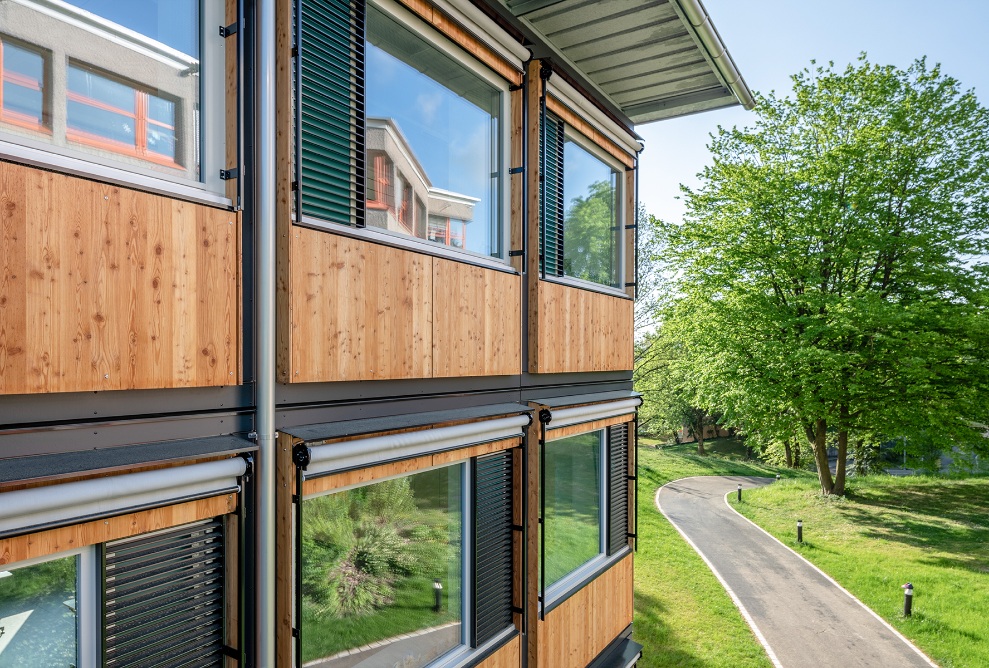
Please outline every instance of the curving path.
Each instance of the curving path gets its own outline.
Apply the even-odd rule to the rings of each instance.
[[[733,510],[724,500],[727,493],[735,493],[739,482],[744,489],[771,484],[771,478],[712,476],[688,478],[669,483],[656,491],[656,505],[706,562],[724,586],[767,651],[775,666],[789,668],[830,666],[871,668],[898,667],[929,668],[935,664],[863,604],[804,559]]]

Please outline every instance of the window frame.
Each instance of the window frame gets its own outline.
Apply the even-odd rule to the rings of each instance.
[[[448,246],[416,237],[366,226],[360,227],[350,224],[325,220],[302,214],[296,200],[292,214],[293,221],[304,226],[429,255],[441,257],[510,273],[518,273],[511,265],[511,186],[509,175],[511,148],[511,98],[510,83],[437,28],[394,0],[366,0],[365,9],[372,7],[381,12],[428,45],[453,60],[499,92],[497,154],[495,160],[498,185],[492,204],[496,211],[494,218],[499,228],[495,236],[501,252],[500,256],[487,255],[455,246]],[[366,190],[362,187],[355,205],[359,208],[366,207]],[[393,183],[396,210],[400,205],[401,195]],[[364,165],[366,174],[371,172],[365,146]],[[371,116],[365,106],[364,123]],[[297,137],[301,131],[297,124],[293,131]],[[298,151],[299,147],[297,142],[293,151]],[[368,76],[365,63],[364,77]]]
[[[100,590],[98,586],[99,574],[99,566],[96,554],[96,544],[84,547],[54,553],[3,565],[2,570],[11,572],[23,568],[71,557],[76,557],[76,631],[77,635],[76,656],[80,668],[96,668],[102,665],[101,631],[102,611]]]
[[[219,35],[216,26],[226,25],[224,4],[207,0],[198,0],[200,55],[198,98],[195,102],[199,108],[199,132],[188,127],[188,134],[199,138],[198,150],[193,144],[191,150],[199,153],[199,180],[180,174],[171,174],[151,168],[151,164],[162,166],[159,160],[147,159],[148,166],[115,160],[113,150],[96,148],[99,152],[84,149],[88,143],[69,140],[67,132],[54,140],[65,140],[64,146],[44,141],[41,137],[50,136],[51,132],[36,132],[34,136],[7,132],[0,128],[0,158],[91,179],[96,178],[126,187],[131,187],[198,202],[229,207],[234,203],[227,195],[227,182],[220,177],[220,172],[227,168],[226,111],[236,100],[227,99],[226,84],[228,62],[224,38]],[[53,79],[54,55],[51,50],[37,47],[45,57],[45,82]],[[53,92],[49,91],[46,97],[46,115],[50,131],[56,113],[51,107]],[[110,72],[110,79],[123,81],[137,90],[150,88],[139,81],[130,82],[126,77]],[[88,65],[70,49],[64,53],[66,73],[71,62]],[[122,157],[142,161],[145,157],[119,152]],[[83,21],[80,28],[95,33],[97,29]],[[57,111],[65,119],[68,113],[67,108]],[[14,35],[9,35],[15,41],[25,41]],[[101,34],[99,38],[112,39]],[[182,167],[184,172],[192,167]]]
[[[16,38],[0,34],[0,122],[6,123],[27,131],[48,136],[52,135],[51,122],[51,51],[27,43]],[[3,105],[3,86],[6,78],[5,71],[3,48],[8,44],[13,47],[37,55],[41,60],[42,69],[41,78],[38,84],[38,90],[41,94],[41,117],[38,124],[18,117],[21,113],[10,111],[5,113]]]

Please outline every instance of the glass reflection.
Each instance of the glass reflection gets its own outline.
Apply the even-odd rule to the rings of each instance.
[[[34,666],[49,668],[73,667],[77,665],[77,627],[78,601],[76,589],[78,557],[73,556],[0,572],[0,668],[22,668]]]
[[[617,173],[608,165],[567,137],[564,146],[564,275],[610,286],[617,285],[619,241],[621,237],[617,221],[618,202]]]

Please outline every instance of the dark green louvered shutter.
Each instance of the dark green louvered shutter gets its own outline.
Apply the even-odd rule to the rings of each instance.
[[[512,624],[512,580],[513,576],[512,533],[512,459],[511,450],[473,459],[475,488],[473,513],[475,542],[473,571],[475,587],[472,645],[478,647]]]
[[[180,666],[194,668],[222,666],[224,653],[224,537],[221,520],[213,519],[141,536],[106,543],[104,547],[104,630],[103,641],[104,667],[122,667]]]
[[[608,429],[609,442],[608,501],[608,529],[607,542],[609,555],[616,553],[628,545],[629,498],[628,489],[628,464],[629,460],[628,435],[628,424],[614,425]]]
[[[541,166],[543,171],[540,225],[540,256],[543,275],[556,276],[563,276],[564,226],[564,198],[563,194],[564,164],[564,123],[551,114],[546,113],[543,120],[542,140],[540,147]]]
[[[299,57],[297,97],[299,206],[303,215],[325,221],[364,227],[365,149],[364,42],[365,8],[363,0],[353,2],[346,0],[301,0],[297,5],[297,16],[301,14],[299,37]]]

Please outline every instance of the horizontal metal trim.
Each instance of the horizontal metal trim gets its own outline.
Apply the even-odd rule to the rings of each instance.
[[[566,276],[547,276],[540,278],[544,281],[564,285],[571,287],[604,294],[631,301],[634,299],[618,287],[607,286]]]
[[[547,426],[547,431],[563,427],[581,424],[628,414],[631,418],[642,401],[639,397],[617,402],[572,408],[551,410],[551,419]]]
[[[247,463],[242,457],[185,466],[134,473],[0,493],[0,534],[27,533],[26,528],[37,530],[132,512],[136,509],[150,508],[239,490],[238,478],[246,472]]]
[[[209,190],[165,179],[64,155],[50,151],[0,140],[0,159],[64,173],[90,180],[104,181],[125,187],[229,209],[233,204],[230,199]]]
[[[372,437],[312,447],[310,451],[311,459],[304,475],[305,479],[324,474],[380,463],[383,459],[398,460],[499,440],[523,437],[523,428],[532,422],[530,416],[525,414],[444,427]]]
[[[434,4],[462,24],[465,29],[472,33],[490,48],[496,51],[501,57],[519,70],[521,75],[524,64],[531,56],[531,51],[506,34],[497,24],[478,9],[468,0],[431,0]]]
[[[630,389],[601,392],[594,392],[583,394],[565,395],[531,399],[532,402],[552,409],[556,409],[593,404],[602,404],[608,402],[613,402],[636,398],[641,398],[641,394]]]
[[[370,227],[358,228],[342,224],[322,221],[303,215],[301,221],[294,224],[309,228],[362,240],[367,242],[415,252],[507,273],[519,275],[518,271],[508,263],[507,259],[490,258],[467,250],[453,250],[418,239],[380,231]]]

